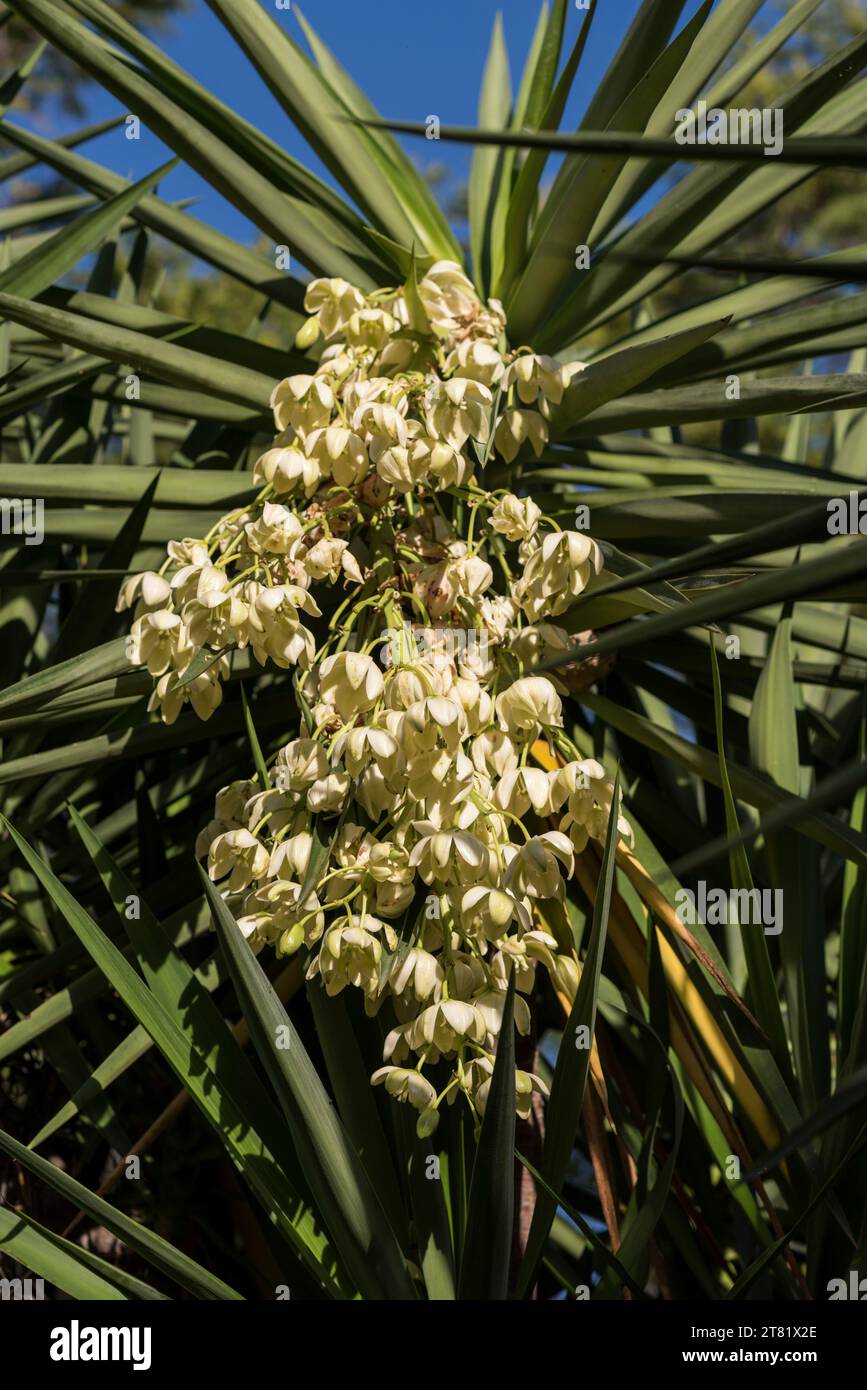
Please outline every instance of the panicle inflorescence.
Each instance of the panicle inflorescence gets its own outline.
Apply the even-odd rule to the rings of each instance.
[[[171,542],[162,569],[132,577],[122,587],[117,608],[135,607],[128,656],[155,678],[151,707],[170,724],[187,703],[205,720],[218,708],[234,651],[248,649],[257,663],[290,670],[300,716],[296,736],[279,749],[264,787],[257,776],[224,787],[196,844],[253,950],[307,951],[307,971],[333,996],[349,986],[362,990],[370,1014],[389,1001],[394,1019],[374,1081],[418,1110],[420,1134],[435,1129],[440,1104],[464,1095],[478,1115],[485,1110],[509,976],[516,974],[515,1026],[526,1034],[536,969],[541,963],[561,992],[575,992],[576,962],[544,924],[544,903],[561,901],[576,853],[607,834],[613,782],[599,762],[581,758],[563,729],[562,681],[532,671],[575,645],[570,632],[550,621],[567,610],[602,570],[602,553],[588,534],[560,529],[531,498],[483,486],[485,468],[511,464],[526,444],[538,457],[548,441],[549,422],[580,365],[505,347],[503,306],[483,303],[458,265],[439,261],[403,288],[365,294],[341,279],[317,280],[308,286],[300,346],[324,344],[315,370],[282,380],[271,395],[277,437],[253,468],[256,500],[223,516],[205,537]],[[526,1116],[541,1079],[521,1071],[516,1076],[517,1111]],[[559,765],[545,769],[532,755],[540,739],[557,748]],[[310,876],[311,856],[324,838],[329,856]]]

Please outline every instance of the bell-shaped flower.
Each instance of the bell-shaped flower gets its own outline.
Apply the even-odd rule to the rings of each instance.
[[[531,621],[562,612],[586,589],[592,578],[600,573],[603,567],[603,557],[598,545],[583,532],[561,531],[547,534],[528,559],[522,576],[515,589],[515,596]]]
[[[245,526],[245,532],[250,549],[259,554],[288,555],[304,533],[303,523],[297,513],[279,503],[265,502],[260,517]]]
[[[532,838],[520,847],[509,863],[506,875],[506,884],[518,895],[545,899],[563,895],[561,869],[565,868],[567,876],[571,875],[574,861],[572,844],[566,835],[557,831],[550,831]]]
[[[398,953],[394,960],[389,975],[389,986],[396,995],[410,994],[418,1001],[424,1002],[433,997],[439,998],[441,993],[444,973],[440,960],[430,952],[413,946],[403,954]]]
[[[261,833],[262,824],[268,824],[268,835],[275,835],[291,825],[297,816],[297,798],[290,793],[271,787],[258,792],[250,798],[247,807],[247,828],[256,833]]]
[[[459,653],[459,663],[462,674],[455,680],[450,692],[450,700],[458,703],[464,714],[463,724],[468,734],[473,735],[490,724],[493,714],[493,698],[476,677],[469,673],[472,669],[470,663],[474,653],[474,643]]]
[[[548,1087],[542,1079],[535,1074],[526,1072],[516,1068],[515,1073],[515,1103],[517,1116],[526,1121],[532,1118],[532,1098],[535,1093],[547,1098],[549,1094]],[[491,1084],[491,1076],[479,1086],[474,1098],[479,1114],[484,1115]]]
[[[314,782],[328,775],[330,765],[326,751],[322,744],[311,738],[299,738],[289,742],[279,750],[272,774],[274,785],[284,791],[305,792]]]
[[[383,694],[384,686],[382,673],[371,657],[362,653],[344,651],[326,658],[319,668],[319,691],[321,700],[335,709],[344,723],[350,723],[360,715],[372,709]]]
[[[152,676],[160,676],[173,666],[177,668],[191,660],[194,652],[189,634],[178,613],[160,608],[137,619],[132,625],[129,658],[134,665],[144,664]]]
[[[170,582],[175,606],[180,607],[194,598],[201,599],[209,592],[225,590],[230,584],[229,578],[225,569],[214,564],[206,557],[201,563],[197,561],[183,566],[174,573]]]
[[[252,881],[262,879],[267,872],[269,861],[268,851],[258,838],[246,829],[240,828],[221,835],[211,845],[208,856],[208,871],[210,879],[217,881],[230,874],[228,888],[230,892],[237,892],[247,888]]]
[[[171,587],[167,580],[153,571],[146,571],[131,576],[121,585],[116,605],[115,611],[120,612],[130,608],[135,602],[139,605],[136,616],[141,616],[146,612],[156,610],[165,606],[171,598]]]
[[[298,489],[310,498],[323,482],[323,472],[320,460],[307,454],[297,443],[270,448],[261,455],[255,464],[253,476],[254,484],[270,483],[278,494],[288,493]]]
[[[481,339],[466,338],[447,356],[445,364],[446,372],[479,381],[490,388],[498,384],[504,375],[506,368],[503,358],[491,342]]]
[[[245,646],[247,641],[248,606],[235,591],[212,590],[204,594],[202,600],[194,599],[184,605],[182,616],[189,633],[190,640],[197,649],[208,645],[217,648],[234,645]]]
[[[379,969],[383,949],[380,935],[384,936],[389,949],[393,950],[397,942],[394,930],[370,914],[346,914],[327,928],[323,940],[322,947],[311,968],[320,974],[329,997],[335,995],[348,985],[363,989],[370,999],[375,997],[380,987]]]
[[[269,858],[268,877],[285,879],[289,881],[297,880],[303,882],[309,865],[312,849],[312,836],[309,831],[301,830],[279,842],[272,850]]]
[[[418,871],[425,883],[465,885],[476,882],[487,869],[488,857],[484,847],[475,835],[459,828],[441,829],[431,822],[416,822],[414,827],[421,838],[410,853],[410,862]]]
[[[240,779],[232,782],[218,791],[214,803],[214,813],[217,818],[240,825],[246,822],[248,818],[247,807],[250,800],[260,789],[258,783],[251,779]]]
[[[352,430],[367,436],[370,442],[370,457],[375,464],[379,456],[395,444],[406,445],[409,437],[407,422],[401,409],[393,404],[377,400],[367,400],[361,404],[352,416]]]
[[[521,818],[532,808],[536,815],[544,817],[552,813],[551,801],[552,775],[540,768],[524,766],[506,772],[497,784],[494,794],[494,800],[497,806]]]
[[[364,307],[365,301],[361,292],[341,277],[315,279],[308,284],[305,294],[304,306],[307,313],[316,316],[321,333],[327,339],[341,332],[353,314]]]
[[[465,890],[460,901],[461,918],[466,930],[475,935],[484,937],[489,941],[497,941],[515,921],[524,931],[531,927],[531,917],[524,903],[510,891],[488,884],[477,884]]]
[[[354,431],[342,425],[334,424],[310,433],[305,442],[305,453],[316,462],[322,476],[332,476],[338,485],[344,487],[355,487],[366,475],[370,466],[364,439]]]
[[[507,369],[506,385],[515,386],[519,399],[526,405],[534,405],[540,396],[543,400],[555,405],[561,402],[569,377],[562,364],[552,357],[530,353],[518,355]]]
[[[258,904],[268,910],[272,918],[273,927],[280,935],[280,952],[284,955],[294,954],[303,944],[312,945],[321,938],[325,925],[325,916],[316,893],[312,891],[301,901],[302,883],[278,878],[264,884],[250,897]]]
[[[572,760],[555,771],[552,793],[553,810],[559,810],[565,800],[569,799],[571,812],[579,817],[589,811],[597,798],[597,787],[600,795],[607,778],[605,768],[595,759]]]
[[[345,803],[349,791],[350,781],[348,774],[338,771],[330,771],[328,775],[314,783],[307,793],[307,805],[314,814],[333,812],[340,810]]]
[[[411,1046],[417,1051],[423,1049],[425,1044],[434,1046],[439,1053],[446,1054],[454,1051],[466,1041],[482,1044],[488,1031],[483,1015],[472,1004],[456,999],[447,999],[431,1004],[421,1012],[408,1031],[407,1036]]]
[[[316,648],[312,636],[301,624],[299,615],[302,611],[318,617],[320,611],[313,597],[299,585],[286,584],[260,588],[255,595],[250,614],[250,641],[258,660],[263,662],[270,657],[278,666],[286,667],[296,664],[307,667]]]
[[[518,750],[510,736],[501,728],[492,727],[484,730],[473,739],[471,747],[472,761],[479,772],[501,777],[507,772],[518,767],[519,756]]]
[[[542,513],[539,507],[529,498],[519,498],[510,493],[498,500],[489,517],[489,523],[493,529],[510,541],[514,542],[527,540],[535,534]]]
[[[551,623],[539,622],[514,631],[509,638],[509,650],[528,671],[542,663],[560,656],[575,648],[574,638],[564,629]],[[567,691],[554,672],[548,676],[561,692]]]
[[[347,343],[358,351],[378,352],[384,347],[391,335],[399,326],[396,320],[386,311],[379,307],[366,307],[355,312],[345,324],[344,331]]]
[[[433,383],[425,392],[425,415],[428,431],[433,437],[442,439],[454,449],[461,450],[469,437],[484,442],[488,436],[492,394],[486,386],[469,378],[453,377],[446,381]]]
[[[497,718],[501,728],[509,734],[533,733],[542,728],[561,727],[563,722],[560,697],[550,680],[544,676],[527,676],[517,680],[498,696],[495,703]]]
[[[376,463],[377,474],[391,486],[404,493],[412,491],[428,474],[430,461],[430,451],[419,438],[409,438],[405,444],[393,444],[378,456]]]
[[[424,479],[432,483],[435,490],[463,486],[474,470],[473,461],[453,442],[422,435],[415,442],[415,451],[425,462]]]
[[[223,694],[221,681],[229,672],[228,658],[222,657],[210,667],[191,680],[185,680],[179,672],[169,671],[159,678],[147,706],[149,713],[158,709],[162,721],[168,725],[174,724],[185,704],[190,703],[197,717],[204,721],[208,720],[222,702]]]
[[[293,551],[293,558],[299,563],[310,580],[336,582],[343,570],[343,560],[349,544],[343,539],[323,536],[307,549],[296,547]]]
[[[427,314],[431,327],[438,336],[446,338],[463,324],[471,322],[478,313],[480,305],[477,293],[471,281],[456,263],[448,260],[441,260],[432,265],[418,285],[419,296]]]
[[[324,376],[298,374],[285,379],[274,388],[270,401],[277,429],[282,430],[291,427],[302,436],[328,423],[335,406],[335,397],[331,386]]]
[[[405,884],[397,882],[376,883],[374,906],[378,915],[389,918],[395,918],[403,915],[412,903],[415,895],[415,888],[413,884]]]
[[[411,1070],[395,1066],[383,1066],[373,1073],[371,1079],[372,1085],[385,1084],[386,1092],[402,1103],[408,1103],[416,1109],[422,1111],[433,1105],[437,1094],[435,1089],[427,1079],[417,1070]]]
[[[528,440],[536,457],[540,456],[548,441],[549,435],[548,424],[541,414],[532,410],[511,408],[504,411],[500,417],[495,431],[494,441],[496,450],[508,464],[514,461],[524,444]]]
[[[485,1022],[488,1034],[492,1042],[498,1037],[501,1028],[506,996],[506,991],[491,989],[474,997],[472,1001],[473,1006],[482,1016]],[[516,992],[514,996],[514,1024],[519,1034],[525,1036],[529,1034],[531,1025],[530,1011],[527,1002],[521,994]]]
[[[343,760],[347,770],[352,777],[358,777],[369,764],[374,763],[389,779],[399,775],[404,765],[404,758],[397,738],[385,728],[357,725],[340,733],[333,744],[332,757]]]

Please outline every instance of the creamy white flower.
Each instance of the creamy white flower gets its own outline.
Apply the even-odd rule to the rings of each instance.
[[[147,707],[149,712],[158,710],[163,722],[170,725],[177,719],[185,704],[190,703],[198,718],[204,721],[209,719],[222,702],[223,694],[221,681],[229,672],[228,658],[222,657],[207,670],[190,681],[173,671],[169,671],[158,679]]]
[[[478,381],[489,387],[496,385],[503,377],[506,369],[503,357],[491,343],[483,339],[465,339],[447,357],[445,367],[447,372]]]
[[[388,779],[399,776],[404,767],[404,758],[397,738],[386,729],[361,725],[344,731],[335,740],[332,756],[336,759],[343,759],[348,772],[353,777],[357,777],[373,762]]]
[[[364,307],[364,298],[360,291],[343,279],[337,277],[315,279],[308,284],[303,305],[308,313],[317,317],[319,327],[324,337],[331,338],[343,329],[353,314]]]
[[[557,769],[554,775],[552,794],[553,809],[558,810],[566,799],[574,800],[575,814],[581,808],[592,805],[596,797],[594,789],[598,784],[600,791],[608,776],[604,768],[595,758],[571,761]]]
[[[471,754],[474,765],[479,772],[501,777],[507,772],[518,767],[519,755],[518,749],[509,735],[501,728],[492,727],[484,730],[472,741]]]
[[[472,833],[459,829],[440,829],[431,822],[419,822],[414,826],[421,837],[410,855],[410,864],[417,869],[423,881],[431,885],[434,881],[459,885],[471,884],[480,878],[488,863],[488,857],[482,844]]]
[[[460,899],[460,911],[467,930],[474,934],[482,934],[490,941],[497,941],[516,920],[521,929],[528,930],[531,924],[530,914],[523,902],[514,893],[494,885],[478,884],[467,889]]]
[[[467,378],[453,377],[446,381],[437,382],[428,387],[425,397],[425,408],[427,427],[431,436],[442,439],[454,449],[461,450],[469,437],[483,442],[488,438],[490,410],[493,398],[489,389],[484,384]]]
[[[341,652],[325,659],[319,669],[319,687],[321,699],[335,709],[344,723],[348,723],[359,715],[371,710],[383,694],[384,685],[382,673],[370,656],[355,652]]]
[[[529,676],[518,679],[496,698],[497,718],[501,728],[509,734],[534,732],[543,727],[562,727],[562,708],[560,698],[550,680],[544,676]]]
[[[493,529],[503,535],[510,541],[522,541],[530,539],[535,533],[541,514],[540,508],[529,498],[519,498],[510,493],[498,500],[490,515],[489,522]]]
[[[549,831],[524,843],[511,860],[506,875],[506,882],[512,890],[521,896],[548,898],[561,895],[563,890],[561,867],[565,869],[567,876],[571,875],[574,859],[573,848],[567,836],[557,831]]]
[[[408,1103],[420,1111],[433,1104],[436,1098],[435,1088],[417,1071],[391,1066],[384,1066],[372,1074],[371,1081],[375,1085],[384,1083],[388,1093],[400,1102]]]
[[[302,535],[304,527],[300,517],[293,511],[279,503],[265,502],[261,514],[255,522],[247,523],[245,531],[250,548],[256,552],[285,555],[289,553]]]
[[[519,399],[526,405],[534,405],[540,396],[547,402],[559,405],[569,378],[565,369],[556,359],[548,356],[527,353],[517,356],[507,370],[506,384],[515,386]]]
[[[202,600],[194,599],[183,606],[182,617],[188,631],[191,643],[197,648],[209,645],[216,648],[232,645],[246,646],[249,607],[236,592],[212,590],[204,594]]]
[[[488,1030],[483,1015],[477,1009],[467,1002],[449,999],[432,1004],[423,1010],[408,1031],[408,1039],[412,1047],[416,1048],[430,1043],[441,1053],[448,1053],[455,1050],[464,1039],[479,1043],[483,1042]]]
[[[494,439],[496,450],[508,464],[514,461],[525,442],[529,441],[535,456],[539,457],[548,441],[549,435],[548,425],[542,415],[535,411],[524,409],[511,408],[504,411],[500,417],[496,429]]]
[[[479,301],[473,284],[456,263],[443,259],[432,265],[418,285],[418,291],[434,332],[445,338],[456,329],[472,320],[479,311]]]
[[[120,589],[115,611],[120,612],[130,608],[137,600],[141,608],[141,612],[153,610],[163,607],[171,598],[171,589],[169,581],[151,570],[131,576],[125,580]]]
[[[370,914],[347,914],[325,930],[321,951],[312,963],[308,975],[319,972],[329,996],[337,994],[349,985],[363,989],[369,998],[375,997],[379,990],[379,966],[383,950],[380,935],[384,936],[389,949],[393,951],[397,941],[393,929]]]
[[[344,326],[346,341],[358,350],[378,351],[382,349],[391,335],[399,326],[396,320],[386,311],[380,308],[365,308],[354,312]]]
[[[283,791],[306,792],[315,783],[328,775],[330,768],[327,752],[322,744],[311,738],[299,738],[289,742],[279,750],[272,774],[274,785]]]
[[[380,454],[395,444],[406,445],[409,436],[407,424],[403,411],[396,405],[378,400],[367,400],[360,405],[352,417],[352,425],[353,431],[364,433],[371,441],[370,456],[375,462]]]
[[[258,659],[262,662],[268,657],[278,665],[285,667],[297,664],[305,667],[310,664],[315,648],[312,636],[301,624],[299,615],[302,611],[318,615],[321,610],[306,590],[297,585],[277,585],[270,588],[262,588],[256,593],[250,612],[250,642]]]
[[[553,775],[539,768],[524,766],[506,772],[497,784],[494,796],[495,803],[503,810],[508,810],[519,817],[523,817],[530,808],[539,816],[551,815],[551,780]]]
[[[501,1027],[506,995],[504,991],[494,990],[488,990],[475,996],[472,1001],[473,1007],[482,1015],[492,1042],[499,1034]],[[516,992],[514,998],[514,1020],[517,1031],[523,1036],[529,1033],[531,1024],[529,1007],[521,994]]]
[[[176,606],[182,606],[194,598],[202,599],[209,592],[224,590],[229,587],[229,578],[225,569],[211,563],[206,553],[204,559],[197,559],[176,571],[171,580],[172,600]]]
[[[230,892],[236,892],[245,888],[253,881],[263,877],[267,872],[269,857],[267,849],[249,830],[241,828],[229,831],[217,837],[211,845],[208,854],[208,871],[210,879],[217,881],[230,874],[228,886]]]
[[[560,531],[547,534],[528,559],[523,575],[515,590],[516,599],[533,622],[542,617],[561,613],[585,590],[594,576],[600,574],[603,567],[602,554],[596,542],[582,532]]]
[[[308,435],[305,442],[305,452],[310,460],[314,460],[321,476],[333,476],[335,482],[341,487],[352,487],[361,482],[368,472],[369,464],[366,446],[360,434],[341,425],[334,424],[322,429],[315,430]]]
[[[296,880],[303,881],[306,875],[312,851],[312,836],[309,831],[299,831],[298,833],[281,841],[272,850],[269,861],[268,878],[277,877],[291,881]]]
[[[309,497],[316,491],[322,481],[323,473],[319,459],[309,456],[297,443],[273,448],[267,451],[259,457],[254,468],[253,478],[254,484],[271,483],[278,494],[287,493],[299,488]]]
[[[178,667],[188,664],[194,652],[187,630],[177,612],[160,609],[145,614],[134,622],[131,629],[132,649],[130,654],[133,664],[144,664],[152,676],[161,676],[173,666]]]
[[[344,806],[349,790],[350,778],[345,772],[331,771],[323,778],[314,783],[307,793],[307,804],[311,811],[317,814],[324,812],[336,812]]]
[[[444,978],[444,972],[440,961],[431,953],[419,948],[411,948],[402,955],[396,956],[389,975],[389,984],[395,994],[402,995],[409,992],[419,1001],[426,1001],[434,995],[439,996]]]
[[[298,546],[293,547],[292,557],[300,565],[310,580],[327,580],[333,584],[342,573],[344,556],[349,544],[344,539],[322,537],[307,549],[302,549]]]

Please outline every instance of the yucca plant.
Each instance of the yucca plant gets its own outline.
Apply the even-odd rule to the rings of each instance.
[[[825,167],[865,163],[867,36],[860,36],[781,97],[783,150],[677,141],[678,112],[744,106],[750,85],[821,4],[803,0],[744,45],[762,0],[707,0],[681,28],[679,0],[645,0],[573,136],[557,134],[594,19],[557,0],[543,9],[515,97],[499,20],[484,71],[477,129],[437,132],[475,145],[469,188],[469,258],[406,150],[296,9],[312,59],[258,0],[207,1],[330,174],[325,183],[198,84],[103,0],[10,0],[16,14],[111,94],[251,222],[260,250],[235,241],[157,194],[166,167],[134,185],[77,151],[96,128],[53,142],[2,117],[3,179],[44,166],[81,191],[8,209],[0,284],[5,687],[0,692],[4,840],[0,1053],[19,1112],[0,1149],[35,1181],[26,1210],[10,1181],[0,1211],[0,1251],[78,1299],[249,1298],[817,1298],[865,1264],[867,857],[865,526],[858,523],[867,417],[865,247],[812,259],[737,256],[737,229]],[[229,331],[174,315],[159,291],[166,242],[253,296],[251,318]],[[56,1078],[47,1112],[28,1128],[26,1057]],[[76,1212],[127,1248],[114,1259],[75,1238]],[[731,287],[689,303],[694,270],[737,275]],[[40,60],[42,44],[2,85],[6,112]],[[202,1204],[196,1175],[207,1162],[222,1196]],[[193,1217],[163,1200],[167,1187],[191,1194]]]

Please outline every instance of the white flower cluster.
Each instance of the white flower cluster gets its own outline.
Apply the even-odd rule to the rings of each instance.
[[[122,587],[118,608],[135,605],[129,657],[156,677],[152,705],[170,723],[188,700],[203,719],[219,704],[233,649],[249,648],[257,661],[291,669],[302,723],[268,768],[268,785],[240,780],[223,789],[197,844],[252,947],[308,952],[307,978],[318,976],[330,996],[351,985],[362,990],[370,1014],[388,1001],[394,1020],[374,1082],[418,1109],[420,1134],[434,1130],[440,1104],[464,1094],[477,1114],[484,1112],[509,976],[516,972],[515,1025],[530,1030],[529,996],[539,962],[567,994],[577,985],[577,963],[539,923],[538,905],[563,896],[575,854],[607,833],[613,782],[598,761],[581,758],[563,728],[560,681],[531,671],[574,645],[568,631],[550,621],[567,610],[603,567],[599,547],[586,534],[559,530],[530,498],[484,488],[478,477],[490,453],[510,464],[527,440],[538,455],[547,440],[548,421],[579,365],[503,348],[504,316],[496,300],[484,306],[458,265],[442,261],[402,289],[364,294],[342,280],[317,280],[308,287],[302,346],[326,340],[316,372],[281,381],[271,397],[278,437],[255,465],[256,502],[224,517],[206,537],[171,544],[162,571],[135,576]],[[540,1079],[517,1072],[518,1111],[526,1116]],[[557,749],[560,766],[546,771],[532,756],[540,738]],[[484,635],[485,641],[453,641],[461,631]],[[325,863],[312,856],[321,843],[330,845]]]

